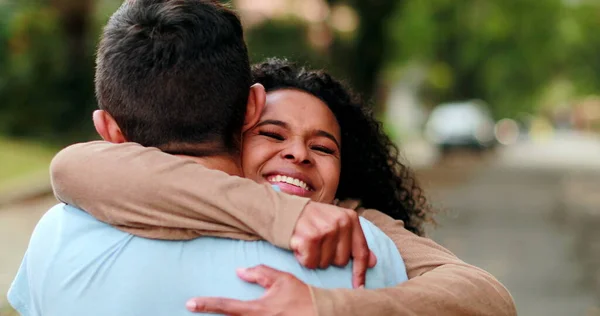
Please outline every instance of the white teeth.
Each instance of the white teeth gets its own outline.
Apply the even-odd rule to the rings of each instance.
[[[310,190],[307,184],[301,180],[286,176],[282,175],[275,175],[277,176],[272,176],[268,178],[268,181],[275,182],[281,182],[291,184],[297,186],[306,190]]]

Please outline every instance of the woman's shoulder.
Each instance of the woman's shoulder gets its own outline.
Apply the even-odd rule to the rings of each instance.
[[[394,219],[388,215],[378,210],[370,208],[366,208],[362,206],[361,201],[357,199],[346,199],[344,200],[338,200],[334,201],[335,205],[346,208],[355,210],[358,214],[360,216],[366,219],[370,222],[377,226],[386,225],[399,225],[404,227],[403,221]]]

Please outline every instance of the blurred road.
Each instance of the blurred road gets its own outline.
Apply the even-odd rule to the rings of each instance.
[[[572,147],[566,154],[560,141],[544,145],[527,143],[499,150],[497,154],[480,157],[460,154],[454,155],[440,164],[420,171],[419,175],[434,206],[442,211],[438,218],[441,226],[431,233],[431,237],[455,252],[461,259],[486,269],[500,279],[512,293],[516,301],[519,315],[554,315],[558,316],[575,315],[600,315],[591,290],[582,285],[584,277],[573,253],[573,233],[552,218],[553,211],[560,205],[560,179],[568,170],[551,163],[542,164],[544,157],[558,151],[564,155],[554,163],[574,162],[567,167],[574,168],[583,164],[576,159],[583,159],[577,150],[584,150],[588,160],[594,159],[589,154],[590,145],[576,147],[570,139]],[[51,198],[44,198],[36,202],[0,209],[0,238],[3,244],[0,251],[0,293],[5,293],[17,268],[31,231],[40,215],[55,201]],[[587,167],[595,169],[594,162],[590,161]]]
[[[586,277],[575,257],[574,243],[575,231],[557,222],[555,214],[562,204],[562,179],[574,173],[600,172],[600,139],[581,135],[566,133],[555,137],[552,141],[534,143],[527,142],[498,150],[496,155],[484,157],[478,164],[472,155],[457,155],[450,157],[451,165],[444,169],[468,177],[456,185],[434,186],[429,191],[434,206],[442,212],[439,217],[440,226],[431,232],[431,237],[454,252],[459,257],[492,273],[506,285],[515,299],[519,315],[600,315],[598,304],[593,295],[593,290],[584,286]],[[425,178],[434,184],[440,181],[429,180],[426,173]]]
[[[440,219],[440,227],[431,233],[431,237],[451,250],[462,259],[492,273],[509,289],[516,302],[519,315],[554,315],[558,316],[575,315],[589,315],[594,309],[594,302],[591,289],[586,289],[582,282],[581,268],[575,260],[573,246],[574,234],[567,229],[563,229],[552,220],[552,212],[558,201],[558,179],[552,175],[543,173],[517,171],[499,167],[491,167],[459,187],[441,189],[434,193],[434,203],[439,209],[447,211]]]

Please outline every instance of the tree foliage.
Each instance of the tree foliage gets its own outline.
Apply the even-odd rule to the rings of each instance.
[[[598,39],[592,34],[598,26],[599,7],[591,4],[568,5],[563,0],[515,0],[493,1],[407,0],[403,9],[397,11],[390,28],[398,30],[393,41],[395,48],[391,59],[398,65],[416,60],[427,65],[428,79],[422,92],[425,99],[432,104],[442,101],[459,99],[480,98],[489,102],[497,116],[514,116],[521,112],[534,112],[546,88],[555,81],[565,79],[582,88],[586,88],[591,92],[590,83],[598,84],[598,67],[589,67],[597,58],[592,58],[599,53]]]
[[[341,6],[351,7],[358,20],[357,28],[350,33],[337,31],[332,26],[330,16],[320,23],[286,15],[274,18],[249,28],[246,33],[252,60],[256,62],[270,56],[282,56],[316,67],[324,67],[347,81],[358,91],[377,105],[385,105],[385,88],[400,78],[393,74],[408,75],[408,66],[417,65],[425,74],[425,80],[419,89],[423,101],[432,106],[440,102],[476,98],[488,101],[497,117],[515,116],[522,112],[532,112],[557,102],[553,97],[559,87],[567,98],[597,93],[600,85],[600,38],[595,33],[600,26],[600,6],[597,1],[533,0],[484,1],[480,0],[322,0],[332,9]],[[110,13],[120,4],[120,0],[8,0],[0,3],[0,133],[66,141],[85,138],[91,134],[90,113],[95,106],[93,89],[94,49],[100,28]],[[317,45],[309,39],[316,29],[331,40],[324,46]]]
[[[71,11],[72,7],[64,6],[58,1],[47,3],[35,1],[25,1],[8,7],[10,11],[0,30],[3,50],[0,54],[0,64],[2,68],[0,75],[0,93],[2,105],[0,109],[0,131],[10,135],[41,138],[61,142],[81,138],[82,133],[88,133],[90,129],[89,113],[94,104],[93,81],[93,43],[90,36],[86,31],[89,11]]]

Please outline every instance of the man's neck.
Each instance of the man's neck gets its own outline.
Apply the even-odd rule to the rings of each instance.
[[[197,143],[191,144],[180,143],[163,145],[158,148],[164,152],[183,158],[192,160],[208,168],[222,171],[228,173],[228,174],[243,177],[239,152],[233,152],[224,147],[222,144],[215,142],[207,142],[201,144]]]
[[[208,168],[222,171],[230,175],[243,177],[243,174],[241,166],[240,159],[229,155],[213,156],[203,157],[199,157],[183,155],[175,155],[182,158],[193,160],[195,162]]]

